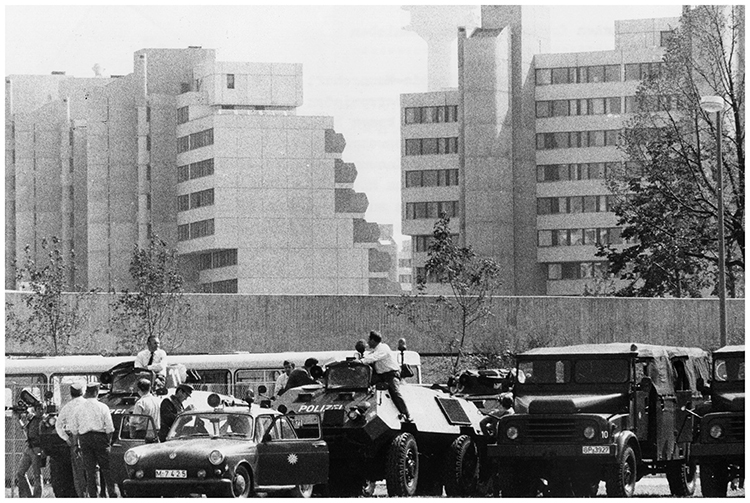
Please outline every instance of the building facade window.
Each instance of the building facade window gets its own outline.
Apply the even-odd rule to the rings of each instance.
[[[451,137],[449,138],[431,138],[409,139],[405,139],[405,156],[424,155],[449,154],[456,154],[458,151],[458,137]]]
[[[216,251],[208,253],[204,253],[199,256],[199,270],[204,270],[213,269],[237,265],[237,249],[228,249],[224,250]]]
[[[231,279],[230,280],[226,280],[209,283],[205,283],[201,285],[201,289],[202,293],[229,294],[234,293],[238,293],[238,279]]]
[[[213,205],[214,203],[214,189],[213,188],[178,196],[178,211],[185,211],[196,208]]]
[[[234,89],[235,87],[235,75],[233,74],[227,74],[227,80],[226,78],[227,84],[227,88],[230,89]]]
[[[183,182],[192,179],[208,176],[214,174],[214,159],[211,158],[194,163],[177,167],[177,176],[178,182]]]
[[[183,124],[188,122],[189,120],[189,108],[190,107],[186,106],[185,107],[181,107],[177,109],[177,124]]]
[[[191,150],[207,146],[212,145],[214,140],[213,135],[213,128],[210,129],[191,134],[187,136],[178,138],[177,143],[178,153],[182,153]]]
[[[563,262],[561,263],[551,263],[547,264],[547,280],[553,281],[560,280],[573,280],[593,278],[595,274],[601,273],[606,274],[608,267],[606,262]]]
[[[615,146],[618,144],[620,130],[598,130],[594,131],[559,132],[543,133],[537,133],[536,140],[536,146],[537,150],[543,150],[569,148],[581,148],[592,147]]]
[[[427,283],[439,283],[437,276],[433,273],[427,274],[426,267],[416,267],[414,271],[418,281],[423,281]]]
[[[598,163],[580,163],[564,164],[542,165],[537,165],[537,182],[573,181],[595,179],[605,179],[617,170],[621,169],[623,163],[619,162],[600,162]]]
[[[562,229],[542,230],[538,231],[538,247],[575,246],[583,245],[588,246],[614,244],[622,244],[621,229],[617,227],[613,228]]]
[[[442,170],[429,170],[405,171],[405,188],[420,187],[445,186],[455,186],[459,184],[458,179],[458,169],[446,169]]]
[[[146,208],[147,210],[151,210],[152,206],[152,200],[150,192],[149,194],[146,194]]]
[[[668,30],[666,31],[661,31],[660,34],[660,46],[663,47],[667,47],[670,41],[674,36],[674,30]]]
[[[406,203],[405,207],[407,220],[418,219],[438,219],[442,213],[451,218],[458,217],[458,201],[442,201],[440,202],[426,202]]]
[[[146,180],[149,181],[151,180],[152,172],[152,168],[150,164],[147,164],[146,169]]]
[[[408,268],[412,267],[412,259],[399,259],[398,262],[398,267],[407,268]]]
[[[427,252],[429,249],[430,244],[434,238],[432,234],[428,235],[416,235],[412,236],[414,245],[414,252],[418,253]],[[451,234],[450,237],[452,241],[456,242],[458,239],[458,234]]]
[[[214,219],[209,219],[178,226],[178,241],[184,241],[212,235],[214,234]]]
[[[621,65],[615,64],[613,65],[599,65],[575,67],[551,68],[544,68],[536,69],[535,74],[536,86],[545,85],[610,82],[618,82],[622,81],[621,72]]]
[[[601,196],[579,196],[559,197],[537,198],[537,215],[543,215],[553,214],[582,213],[609,212],[612,206],[612,196],[599,195]]]
[[[641,63],[625,64],[625,81],[638,80],[647,80],[651,78],[658,78],[662,70],[662,63],[658,62],[651,63]]]
[[[399,283],[411,283],[412,281],[412,276],[408,274],[404,274],[406,275],[399,275]]]
[[[146,109],[146,122],[150,122],[151,120],[151,107],[147,106]]]
[[[449,105],[447,106],[413,107],[406,107],[404,110],[404,120],[405,124],[434,123],[438,123],[457,122],[458,112],[457,113],[458,105]]]
[[[591,115],[597,115],[618,114],[622,112],[621,97],[606,97],[604,98],[598,98],[563,100],[541,101],[536,102],[536,118],[542,118],[564,116]]]

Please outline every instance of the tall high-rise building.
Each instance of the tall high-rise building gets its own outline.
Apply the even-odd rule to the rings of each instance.
[[[602,266],[603,259],[595,256],[597,243],[622,244],[604,181],[606,170],[625,160],[616,145],[621,127],[636,108],[635,91],[641,77],[658,70],[666,42],[679,19],[671,18],[615,22],[615,50],[580,53],[549,53],[549,10],[542,6],[482,6],[481,26],[470,33],[458,29],[458,88],[401,95],[403,233],[412,237],[414,278],[425,275],[422,267],[434,222],[444,211],[451,219],[451,228],[462,245],[471,246],[479,255],[494,258],[501,267],[502,295],[580,295]]]
[[[82,79],[63,76],[8,76],[6,84],[6,211],[6,288],[14,288],[12,265],[27,244],[37,246],[42,237],[61,236],[65,252],[75,249],[76,273],[69,283],[112,290],[132,287],[128,267],[135,243],[144,246],[152,232],[177,249],[189,289],[202,292],[264,294],[356,294],[389,293],[395,287],[395,249],[390,260],[384,260],[378,223],[366,222],[367,195],[353,191],[357,167],[341,160],[346,140],[334,130],[333,117],[296,116],[296,108],[302,104],[302,67],[294,64],[216,62],[215,50],[192,47],[185,49],[143,49],[134,54],[134,72],[122,77]]]

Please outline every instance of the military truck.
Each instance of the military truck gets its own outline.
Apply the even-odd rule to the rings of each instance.
[[[322,380],[324,384],[303,386],[286,391],[275,404],[279,411],[290,414],[316,412],[322,416],[322,438],[328,443],[330,458],[330,476],[326,491],[331,496],[357,496],[371,493],[375,482],[385,479],[389,496],[442,495],[443,487],[449,496],[472,495],[477,483],[479,443],[483,442],[479,423],[483,416],[474,404],[439,390],[416,384],[402,384],[400,389],[412,417],[412,422],[402,422],[387,388],[371,385],[372,368],[356,359],[328,364]],[[305,437],[303,424],[298,434]]]
[[[693,439],[693,416],[688,409],[702,400],[697,381],[707,377],[709,364],[707,352],[696,348],[678,348],[637,344],[612,343],[534,349],[517,356],[517,381],[514,387],[514,406],[516,413],[498,421],[496,443],[487,446],[488,457],[496,462],[500,491],[504,497],[520,497],[541,493],[556,496],[595,496],[601,480],[605,480],[607,496],[633,497],[637,480],[647,474],[666,473],[671,493],[676,496],[692,495],[695,489],[696,462],[691,456],[691,443]]]
[[[704,497],[723,497],[727,495],[727,487],[730,480],[739,479],[744,484],[744,472],[745,411],[744,407],[745,393],[745,350],[743,346],[727,346],[713,352],[712,375],[710,385],[704,388],[711,400],[695,410],[702,415],[692,449],[692,453],[700,467],[700,478],[701,490]]]

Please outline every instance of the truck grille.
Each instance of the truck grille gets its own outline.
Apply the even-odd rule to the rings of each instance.
[[[576,434],[576,425],[574,419],[552,418],[530,418],[528,422],[528,439],[533,442],[566,442],[575,440]]]
[[[729,419],[728,434],[729,439],[735,439],[740,441],[744,441],[745,435],[744,416],[734,416]]]

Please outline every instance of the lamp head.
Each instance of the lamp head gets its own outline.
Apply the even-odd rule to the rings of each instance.
[[[714,113],[724,111],[725,105],[723,98],[719,96],[705,96],[701,98],[700,104],[703,110],[709,113]]]

